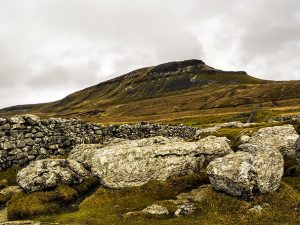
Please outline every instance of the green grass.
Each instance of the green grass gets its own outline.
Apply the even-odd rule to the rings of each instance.
[[[300,182],[300,177],[288,177],[284,178],[280,188],[275,193],[255,196],[253,200],[247,201],[216,191],[209,187],[203,200],[195,204],[197,208],[194,214],[177,218],[172,215],[163,218],[159,218],[139,215],[124,218],[124,213],[141,210],[152,204],[157,203],[161,204],[167,207],[172,214],[176,211],[176,204],[164,201],[170,199],[175,199],[178,194],[183,192],[187,192],[204,184],[209,183],[205,171],[200,172],[202,173],[173,178],[163,182],[153,181],[139,187],[125,188],[117,190],[100,187],[91,195],[84,200],[79,206],[79,210],[75,211],[69,212],[62,208],[59,204],[53,205],[53,198],[73,199],[77,194],[68,187],[61,187],[54,192],[35,193],[22,197],[25,209],[25,201],[32,209],[38,206],[38,209],[34,209],[35,214],[31,214],[31,218],[41,221],[57,222],[61,224],[75,225],[130,224],[135,225],[150,224],[167,225],[196,224],[217,225],[221,224],[226,225],[236,224],[243,225],[287,224],[292,225],[298,225],[300,222],[299,212],[295,210],[300,204],[300,194],[299,190]],[[263,209],[262,214],[253,214],[248,210],[256,205],[262,205]],[[11,207],[20,207],[21,201],[17,200]],[[28,214],[22,216],[28,218]],[[31,199],[35,199],[33,203]]]
[[[0,171],[0,190],[5,187],[14,185],[18,184],[16,182],[16,176],[18,169],[17,167],[13,167],[3,171]]]
[[[94,180],[88,184],[85,183],[71,187],[61,186],[52,191],[40,192],[36,192],[28,194],[24,193],[16,194],[8,203],[8,217],[11,219],[27,219],[52,220],[55,216],[57,220],[61,220],[60,217],[66,217],[73,221],[77,220],[82,222],[82,224],[89,223],[89,220],[93,220],[101,218],[104,222],[108,218],[110,220],[107,216],[113,212],[117,214],[125,212],[129,209],[134,210],[142,209],[157,201],[175,198],[179,193],[196,188],[201,185],[209,182],[208,177],[205,171],[185,176],[172,178],[165,182],[152,181],[141,187],[130,188],[126,188],[119,190],[111,190],[103,188],[99,188],[96,192],[82,202],[79,206],[80,210],[73,213],[65,213],[71,210],[68,206],[81,196],[91,190],[90,186],[94,186]],[[87,201],[88,203],[87,210],[81,211],[82,210]],[[94,213],[98,215],[90,215]],[[103,209],[97,207],[104,207]],[[103,205],[100,203],[106,203]]]
[[[299,192],[300,192],[300,176],[295,176],[297,177],[284,177],[283,180],[285,182],[291,186],[293,188]]]
[[[208,124],[213,125],[211,124],[218,123],[223,123],[227,122],[232,121],[232,115],[206,115],[208,116],[203,116],[191,117],[176,119],[175,119],[166,123],[174,125],[179,124],[183,124],[189,126],[196,126]]]
[[[288,181],[282,183],[281,187],[275,193],[263,195],[258,195],[251,201],[245,201],[210,189],[207,193],[203,201],[196,203],[197,209],[195,213],[189,216],[177,217],[171,216],[164,218],[157,219],[157,218],[139,216],[124,218],[122,214],[132,211],[140,210],[152,204],[168,198],[174,197],[173,187],[170,188],[170,183],[153,183],[145,185],[141,187],[127,188],[119,190],[111,190],[103,188],[99,188],[95,193],[86,199],[80,204],[79,211],[48,217],[39,217],[38,219],[45,221],[55,221],[63,224],[78,225],[88,224],[89,225],[116,224],[130,224],[134,225],[143,224],[173,225],[186,224],[196,224],[217,225],[221,224],[228,225],[236,224],[243,225],[287,224],[292,225],[298,225],[300,222],[299,212],[294,209],[300,206],[300,192],[294,189],[290,183],[292,182]],[[264,209],[261,214],[254,214],[249,212],[249,209],[255,205],[262,205]],[[167,207],[173,212],[175,211],[175,206],[171,204]]]

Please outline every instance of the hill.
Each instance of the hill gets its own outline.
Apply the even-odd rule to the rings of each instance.
[[[214,117],[229,120],[233,118],[247,119],[253,110],[261,110],[277,114],[287,114],[300,111],[300,81],[279,82],[262,80],[255,78],[242,71],[223,71],[209,66],[200,60],[185,60],[187,61],[171,62],[152,67],[142,68],[76,92],[58,101],[41,104],[14,106],[0,110],[0,114],[5,115],[24,113],[34,113],[44,117],[78,117],[88,121],[105,123],[118,122],[154,121],[172,123],[186,122],[199,124],[205,123],[206,119]]]

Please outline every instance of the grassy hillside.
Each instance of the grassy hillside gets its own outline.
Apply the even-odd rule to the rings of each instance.
[[[253,110],[262,110],[276,116],[300,111],[300,81],[286,82],[274,82],[261,80],[250,76],[244,72],[221,71],[208,66],[200,60],[186,60],[188,61],[175,62],[139,69],[124,75],[74,93],[59,101],[44,104],[16,106],[0,110],[0,114],[9,115],[19,113],[34,113],[44,117],[54,116],[59,117],[78,117],[89,121],[107,123],[113,122],[120,123],[124,122],[151,121],[171,123],[190,121],[200,124],[212,117],[227,120],[238,119],[245,120]]]

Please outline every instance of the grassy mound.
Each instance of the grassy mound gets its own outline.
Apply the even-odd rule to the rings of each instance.
[[[12,220],[23,219],[29,219],[39,215],[51,214],[68,211],[78,209],[70,204],[75,203],[78,199],[91,191],[91,190],[99,185],[99,180],[93,177],[80,184],[71,187],[63,185],[58,187],[51,191],[44,191],[35,192],[30,194],[22,193],[15,194],[10,200],[7,205],[8,214],[8,218]]]

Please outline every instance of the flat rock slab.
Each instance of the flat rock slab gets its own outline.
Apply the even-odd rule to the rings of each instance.
[[[103,185],[110,188],[118,188],[142,185],[151,180],[164,180],[172,176],[176,176],[189,174],[198,171],[216,157],[220,157],[233,152],[228,144],[229,140],[223,137],[218,137],[210,136],[197,142],[186,142],[181,139],[158,137],[144,139],[131,141],[125,141],[101,148],[95,146],[87,145],[79,146],[70,153],[71,158],[80,162],[90,169],[94,175],[98,176],[102,181]]]

